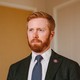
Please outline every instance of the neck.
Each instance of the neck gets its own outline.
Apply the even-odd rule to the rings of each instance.
[[[33,51],[35,54],[40,55],[47,51],[50,47],[50,46],[46,48],[42,51],[38,53]]]

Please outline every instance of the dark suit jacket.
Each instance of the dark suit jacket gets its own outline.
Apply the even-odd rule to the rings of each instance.
[[[52,53],[49,63],[46,75],[45,80],[80,80],[80,69],[79,65],[75,62],[60,55],[56,53],[52,50]],[[27,80],[29,68],[30,63],[31,59],[31,55],[26,58],[12,65],[11,66],[9,70],[9,71],[8,75],[7,80]]]

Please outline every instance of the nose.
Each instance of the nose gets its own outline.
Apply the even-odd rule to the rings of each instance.
[[[33,36],[33,38],[38,38],[39,36],[38,35],[38,31],[36,31],[38,30],[34,31]]]

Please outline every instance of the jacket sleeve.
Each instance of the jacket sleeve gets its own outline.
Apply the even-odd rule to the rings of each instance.
[[[15,71],[12,65],[11,65],[9,69],[8,76],[7,75],[7,80],[14,80],[15,72]]]
[[[75,64],[71,66],[70,64],[70,68],[71,67],[69,71],[69,75],[70,73],[69,78],[71,80],[80,80],[80,67],[77,63],[73,63]]]

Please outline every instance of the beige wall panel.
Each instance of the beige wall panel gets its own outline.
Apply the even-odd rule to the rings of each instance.
[[[0,6],[0,80],[6,80],[7,74],[10,64],[14,63],[19,60],[27,56],[28,56],[31,51],[27,43],[27,39],[26,32],[27,34],[26,30],[27,32],[26,27],[26,19],[29,14],[33,12],[32,11],[28,11],[19,9],[6,7]]]
[[[36,10],[40,10],[41,12],[41,10],[45,11],[46,9],[45,4],[46,6],[46,1],[44,0],[0,0],[1,2],[6,3],[14,4],[26,6],[32,8],[36,8]]]

